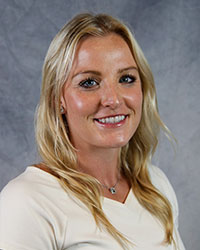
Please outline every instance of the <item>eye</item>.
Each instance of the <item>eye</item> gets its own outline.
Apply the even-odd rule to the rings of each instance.
[[[129,83],[130,84],[135,82],[136,81],[136,77],[131,75],[126,75],[122,76],[119,80],[120,83]]]
[[[97,81],[91,78],[87,78],[87,79],[80,82],[79,85],[84,88],[89,89],[89,88],[93,88],[99,85]]]

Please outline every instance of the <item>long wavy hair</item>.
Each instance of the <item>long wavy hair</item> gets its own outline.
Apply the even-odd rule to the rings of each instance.
[[[64,85],[69,75],[70,70],[72,66],[77,46],[81,40],[91,36],[101,37],[113,33],[117,34],[125,40],[129,47],[138,67],[142,85],[143,99],[142,116],[139,126],[127,145],[121,148],[119,158],[121,170],[131,185],[134,193],[140,204],[152,214],[159,219],[163,226],[165,231],[165,242],[171,244],[173,240],[173,220],[172,209],[169,202],[152,184],[148,171],[148,165],[157,146],[160,129],[168,133],[169,131],[161,120],[158,112],[156,94],[153,76],[149,66],[139,46],[128,27],[120,21],[108,15],[102,14],[95,15],[88,13],[84,13],[76,16],[60,30],[51,43],[46,56],[43,68],[43,75],[40,101],[36,113],[36,139],[38,147],[38,151],[44,164],[50,168],[58,177],[59,182],[66,192],[73,194],[88,207],[92,214],[98,227],[104,227],[118,242],[124,248],[126,248],[128,240],[110,223],[103,211],[101,200],[102,196],[100,183],[94,177],[81,173],[77,169],[77,157],[76,150],[71,143],[69,137],[66,118],[60,111],[61,97]]]

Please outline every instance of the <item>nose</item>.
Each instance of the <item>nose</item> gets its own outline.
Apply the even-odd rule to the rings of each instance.
[[[121,101],[121,95],[118,87],[116,83],[113,83],[109,84],[105,84],[104,88],[102,89],[102,93],[101,104],[105,107],[110,107],[112,109],[116,109],[119,105],[120,107]]]

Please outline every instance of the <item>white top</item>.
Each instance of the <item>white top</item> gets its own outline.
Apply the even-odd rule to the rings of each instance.
[[[104,230],[99,230],[96,225],[92,215],[86,206],[76,198],[70,196],[61,188],[59,183],[55,177],[44,171],[29,165],[26,171],[10,182],[2,191],[0,195],[0,249],[7,250],[81,250],[119,250],[123,248]],[[159,221],[147,211],[139,204],[131,190],[124,204],[104,197],[102,206],[104,211],[110,222],[134,244],[130,249],[139,250],[174,250],[174,245],[163,245],[164,231]],[[177,230],[178,208],[176,197],[174,192],[167,178],[161,170],[151,165],[149,168],[151,178],[154,185],[168,198],[172,205],[175,221],[175,227],[174,236],[179,250],[185,250]]]

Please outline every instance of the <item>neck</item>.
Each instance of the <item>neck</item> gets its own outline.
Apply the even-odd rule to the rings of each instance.
[[[98,180],[103,184],[107,186],[111,186],[114,185],[119,177],[119,168],[118,163],[119,149],[110,149],[94,150],[94,148],[90,151],[86,152],[82,150],[79,150],[77,154],[78,158],[78,169],[82,172],[90,175],[94,177]]]

